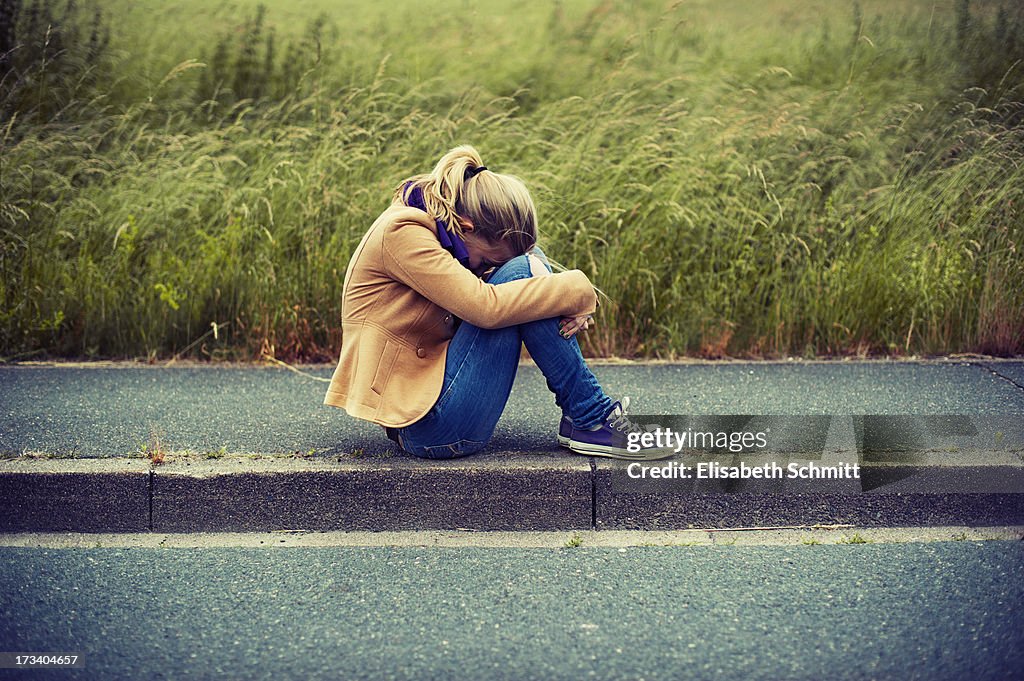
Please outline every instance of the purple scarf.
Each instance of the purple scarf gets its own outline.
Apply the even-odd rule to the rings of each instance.
[[[454,231],[449,231],[446,222],[440,219],[435,219],[440,245],[468,269],[470,268],[468,251],[462,238]],[[404,193],[406,205],[426,212],[426,209],[421,189],[417,186],[409,190],[411,183],[407,183]]]

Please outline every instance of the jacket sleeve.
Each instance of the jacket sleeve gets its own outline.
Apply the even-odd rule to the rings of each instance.
[[[388,274],[416,291],[437,305],[476,326],[489,329],[500,328],[551,317],[590,314],[595,310],[597,301],[596,293],[585,274],[577,270],[513,281],[494,285],[483,282],[441,247],[435,234],[429,227],[416,221],[400,221],[388,225],[383,236],[383,264]]]

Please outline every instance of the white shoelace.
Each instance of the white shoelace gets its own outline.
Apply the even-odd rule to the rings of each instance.
[[[619,413],[612,418],[609,422],[609,427],[623,433],[638,432],[644,432],[643,428],[629,420],[626,414],[630,403],[630,399],[627,395],[620,400]]]

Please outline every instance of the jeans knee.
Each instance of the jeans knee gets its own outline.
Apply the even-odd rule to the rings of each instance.
[[[521,255],[515,257],[501,265],[488,280],[488,283],[495,284],[531,277],[531,269],[529,259],[527,255]]]

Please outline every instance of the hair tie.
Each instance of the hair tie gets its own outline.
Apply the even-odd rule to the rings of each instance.
[[[487,170],[487,166],[480,166],[475,168],[467,168],[464,175],[464,181],[467,181],[474,177],[485,170]]]

